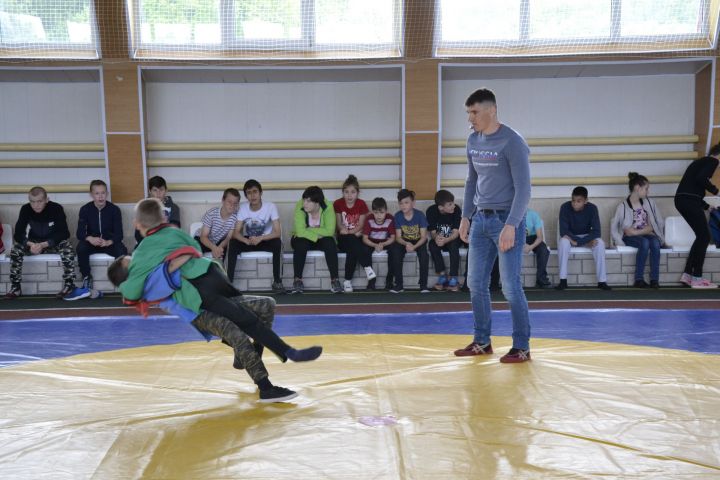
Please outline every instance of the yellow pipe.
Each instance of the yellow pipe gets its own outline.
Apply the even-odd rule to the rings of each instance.
[[[544,178],[532,178],[531,181],[532,186],[557,186],[580,185],[626,185],[628,181],[627,177],[615,177],[608,176],[604,177],[566,177]],[[679,183],[681,176],[648,176],[649,179],[652,184],[670,184]],[[465,180],[461,179],[449,179],[441,181],[441,187],[465,187]]]
[[[696,135],[668,135],[664,136],[637,136],[615,137],[569,137],[547,138],[532,138],[526,139],[529,146],[575,146],[598,145],[628,145],[651,144],[684,144],[697,143],[700,138]],[[466,147],[466,139],[455,139],[453,140],[444,140],[441,145],[446,148]]]
[[[105,161],[100,159],[40,159],[0,159],[0,168],[105,168]]]
[[[183,143],[156,143],[147,145],[147,151],[210,151],[257,150],[316,150],[339,149],[369,149],[392,148],[400,148],[402,143],[398,140],[388,140],[386,141],[342,141],[288,142],[233,142]]]
[[[156,158],[147,160],[148,166],[153,167],[232,166],[313,166],[336,165],[340,166],[345,165],[401,165],[401,157],[345,157],[323,158],[306,158],[301,158],[180,158],[172,159]]]
[[[88,193],[88,184],[77,185],[67,184],[63,185],[57,184],[55,185],[41,184],[49,193]],[[0,193],[7,194],[28,193],[35,185],[0,185]]]
[[[340,189],[342,185],[342,180],[332,181],[315,181],[310,180],[299,182],[262,182],[263,190],[303,190],[309,186],[318,186],[324,189]],[[229,186],[229,183],[172,183],[168,188],[172,191],[222,191]],[[366,180],[362,182],[362,189],[399,189],[401,185],[400,180]]]
[[[612,161],[666,160],[693,160],[699,157],[698,152],[692,151],[684,152],[643,152],[589,153],[553,154],[536,154],[530,156],[530,163],[571,162]],[[442,158],[442,164],[466,164],[468,159],[464,156],[448,156]]]
[[[67,143],[38,143],[34,144],[10,143],[0,144],[0,151],[9,152],[25,152],[29,151],[36,152],[66,152],[70,151],[75,152],[103,152],[105,147],[101,144]]]

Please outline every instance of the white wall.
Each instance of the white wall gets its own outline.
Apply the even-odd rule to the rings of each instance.
[[[518,131],[526,138],[677,135],[694,135],[695,75],[647,75],[582,78],[540,78],[493,80],[459,80],[443,82],[441,113],[443,139],[465,139],[469,133],[464,103],[469,94],[477,88],[488,87],[497,95],[499,119]],[[689,161],[671,160],[672,161],[576,162],[541,164],[531,164],[531,173],[534,178],[546,178],[582,176],[626,176],[629,171],[638,171],[652,179],[652,175],[681,175]],[[652,151],[692,151],[692,145],[644,145],[640,146],[542,147],[531,148],[532,153],[607,152]],[[568,193],[567,187],[533,187],[533,198],[565,197]],[[624,186],[589,186],[593,196],[623,196],[628,188]],[[465,178],[467,167],[459,165],[444,165],[442,170],[443,179]],[[673,195],[676,185],[657,185],[652,187],[654,195]],[[444,149],[444,155],[464,155],[463,149]]]
[[[145,129],[149,143],[181,142],[323,141],[344,140],[399,140],[401,135],[402,88],[400,81],[363,81],[357,82],[248,83],[173,83],[147,82],[145,90],[147,118]],[[359,166],[355,165],[306,167],[299,158],[297,167],[259,167],[149,168],[149,175],[162,175],[169,183],[208,182],[225,182],[230,186],[239,186],[250,177],[262,182],[306,181],[309,186],[313,181],[344,180],[350,172],[358,176],[361,184],[365,180],[401,180],[400,166]],[[268,157],[400,156],[400,149],[383,150],[351,150],[220,152],[153,152],[151,158]],[[217,192],[176,192],[176,198],[194,201],[216,201]],[[288,201],[299,198],[300,192],[266,191],[267,198],[274,201]],[[393,190],[365,191],[362,196],[395,194]]]
[[[68,83],[54,82],[37,83],[33,82],[0,82],[0,143],[103,143],[104,136],[101,109],[100,83],[95,82],[72,82]],[[0,183],[6,185],[32,185],[88,183],[95,178],[107,180],[105,168],[27,168],[0,169]],[[0,159],[21,159],[25,160],[66,158],[75,159],[104,159],[104,152],[37,152],[0,152]],[[52,194],[54,200],[64,202],[75,202],[84,201],[89,197],[84,194]],[[21,203],[27,201],[27,194],[0,194],[0,203]]]

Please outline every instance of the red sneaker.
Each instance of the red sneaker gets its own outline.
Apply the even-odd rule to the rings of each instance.
[[[460,349],[454,351],[454,355],[462,357],[465,356],[488,355],[494,353],[491,344],[489,343],[483,345],[473,342],[464,348]]]
[[[505,355],[500,358],[500,363],[522,363],[531,360],[530,351],[513,348]]]

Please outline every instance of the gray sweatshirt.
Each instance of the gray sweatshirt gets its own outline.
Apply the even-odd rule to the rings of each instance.
[[[530,199],[531,188],[529,162],[529,148],[523,137],[511,128],[503,124],[494,134],[482,135],[475,131],[469,137],[467,143],[468,175],[466,181],[462,216],[470,219],[474,211],[478,208],[510,211],[506,223],[517,228],[524,216]]]

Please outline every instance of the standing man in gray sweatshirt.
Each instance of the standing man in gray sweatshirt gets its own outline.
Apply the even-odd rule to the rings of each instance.
[[[525,215],[530,196],[529,149],[522,135],[498,121],[495,95],[490,90],[481,89],[472,93],[465,102],[469,121],[473,130],[467,141],[468,175],[466,180],[462,216],[459,232],[461,239],[469,244],[469,284],[474,320],[474,339],[468,346],[454,352],[456,356],[492,355],[491,336],[491,301],[489,289],[490,276],[495,258],[499,256],[500,273],[503,293],[509,303],[513,325],[513,345],[510,351],[499,360],[503,363],[520,363],[530,360],[529,340],[530,334],[528,304],[522,287],[521,274],[523,247],[525,240]]]

